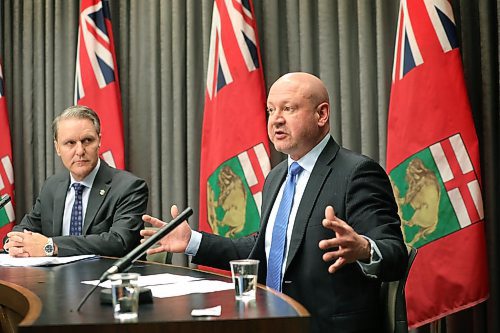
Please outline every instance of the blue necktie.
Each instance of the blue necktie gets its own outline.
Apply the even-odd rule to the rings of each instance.
[[[82,195],[85,185],[78,183],[74,183],[72,186],[75,192],[75,200],[73,206],[71,215],[70,228],[70,235],[82,235],[83,215]]]
[[[298,175],[303,169],[298,163],[293,162],[290,167],[283,194],[278,210],[272,234],[271,248],[270,250],[267,270],[266,285],[278,291],[281,291],[282,269],[286,244],[286,240],[287,228],[294,197],[296,181]]]

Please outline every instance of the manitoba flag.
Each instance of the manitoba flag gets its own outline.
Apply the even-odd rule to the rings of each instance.
[[[233,238],[249,235],[259,230],[261,195],[264,179],[270,170],[269,149],[266,126],[264,81],[254,13],[251,1],[229,1],[217,0],[214,2],[208,66],[201,153],[200,188],[200,230]]]
[[[122,113],[118,75],[110,15],[107,1],[95,0],[81,0],[79,23],[78,43],[76,64],[75,87],[75,104],[85,105],[97,112],[101,121],[101,132],[102,138],[100,152],[102,157],[109,165],[122,169],[124,168],[124,155],[123,132]]]
[[[14,198],[14,179],[10,131],[6,100],[5,95],[5,89],[2,68],[0,62],[0,197],[7,195],[11,196],[11,200],[4,208],[0,209],[0,240],[3,240],[7,233],[10,232],[15,223],[15,219],[13,202]]]
[[[387,164],[402,222],[403,233],[407,244],[419,248],[419,253],[411,269],[406,286],[406,293],[409,327],[417,327],[476,304],[485,300],[489,296],[487,262],[485,244],[483,203],[482,199],[478,141],[466,91],[453,14],[450,2],[446,0],[402,0],[400,7],[395,52],[388,125]]]

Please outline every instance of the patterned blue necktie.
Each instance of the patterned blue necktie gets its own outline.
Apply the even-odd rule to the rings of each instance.
[[[78,183],[73,183],[72,186],[75,192],[75,198],[73,206],[71,215],[70,228],[70,235],[82,235],[83,215],[82,195],[85,185]]]
[[[282,268],[286,246],[286,240],[287,228],[295,192],[295,187],[298,174],[304,169],[296,162],[293,162],[290,167],[283,194],[278,210],[272,234],[271,248],[270,250],[267,270],[266,285],[278,291],[281,291]]]

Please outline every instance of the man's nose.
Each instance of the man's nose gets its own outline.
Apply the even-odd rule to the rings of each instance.
[[[284,118],[282,113],[277,111],[274,114],[270,115],[269,120],[270,123],[273,124],[283,124],[284,122]]]
[[[84,154],[85,152],[84,146],[83,146],[82,142],[78,141],[76,144],[76,154],[80,156]]]

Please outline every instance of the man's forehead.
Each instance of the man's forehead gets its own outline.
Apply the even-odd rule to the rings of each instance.
[[[89,119],[83,118],[67,118],[65,119],[61,119],[58,125],[58,135],[71,136],[78,136],[84,134],[93,134],[97,135],[97,132],[93,123]]]
[[[58,130],[69,128],[67,127],[74,128],[83,128],[81,129],[90,128],[95,129],[95,127],[92,121],[86,118],[79,118],[74,117],[70,118],[65,118],[60,120],[58,126]]]
[[[308,90],[298,86],[290,86],[284,86],[274,90],[270,90],[267,101],[268,104],[276,104],[281,103],[279,104],[290,103],[297,104],[302,102],[302,101],[311,99],[312,95]]]

